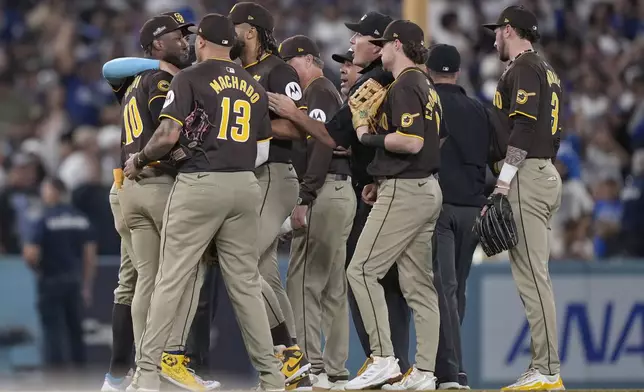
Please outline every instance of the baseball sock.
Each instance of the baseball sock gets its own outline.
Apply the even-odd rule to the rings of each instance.
[[[112,318],[112,327],[113,337],[112,354],[110,364],[109,374],[115,378],[120,378],[125,377],[130,369],[134,343],[134,339],[132,325],[131,306],[122,304],[115,303],[113,307]]]
[[[273,341],[273,345],[276,346],[283,345],[287,347],[290,347],[294,345],[293,340],[290,335],[285,322],[281,322],[281,323],[271,329],[271,333]]]

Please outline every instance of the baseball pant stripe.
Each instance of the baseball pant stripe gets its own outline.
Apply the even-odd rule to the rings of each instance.
[[[269,193],[271,182],[271,173],[270,166],[266,164],[266,169],[268,177],[268,179],[266,189],[262,197],[262,202],[259,214],[262,215]],[[260,248],[260,252],[263,252],[262,248],[261,250]]]
[[[187,339],[187,334],[190,328],[192,320],[194,316],[194,312],[198,303],[199,302],[194,300],[195,294],[200,273],[201,263],[197,264],[197,272],[195,275],[192,285],[193,288],[190,295],[190,304],[188,308],[188,312],[185,317],[184,322],[183,331],[181,339],[182,345],[184,346]],[[193,312],[193,305],[195,306],[194,310]],[[193,317],[190,317],[191,312]],[[182,346],[182,351],[184,348]]]
[[[549,374],[552,374],[551,369],[551,364],[550,341],[546,319],[546,314],[543,301],[535,274],[530,254],[528,243],[528,238],[526,234],[523,216],[523,211],[521,199],[520,182],[520,173],[517,173],[516,177],[517,183],[517,189],[519,208],[519,214],[520,216],[522,233],[525,240],[525,248],[526,256],[528,259],[530,270],[538,297],[544,322],[544,327],[546,339],[548,359],[548,370]]]
[[[307,269],[307,265],[309,258],[309,242],[310,230],[312,223],[313,209],[314,205],[310,205],[309,210],[308,217],[308,224],[306,230],[306,238],[304,254],[303,273],[303,277],[301,286],[302,292],[301,291],[302,299],[302,313],[304,322],[304,326],[308,325],[306,319],[307,312],[306,311],[306,299],[305,290],[307,279],[306,273]],[[304,347],[305,355],[310,358],[308,347],[308,343],[307,328],[305,327],[304,330]]]
[[[374,317],[381,355],[385,355],[382,352],[382,343],[380,335],[379,321],[377,315],[372,297],[370,292],[368,283],[366,278],[365,267],[370,258],[376,243],[384,226],[392,206],[393,202],[395,199],[397,181],[398,180],[394,179],[394,187],[392,196],[390,201],[385,215],[374,239],[369,252],[366,260],[362,266],[362,277],[369,299]]]

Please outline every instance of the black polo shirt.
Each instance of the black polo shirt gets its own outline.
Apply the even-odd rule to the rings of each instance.
[[[351,111],[348,105],[348,100],[346,100],[332,119],[325,123],[327,130],[338,146],[346,148],[351,147],[351,166],[353,183],[354,187],[361,188],[365,185],[373,182],[373,178],[367,172],[367,167],[373,159],[375,154],[375,149],[364,145],[360,143],[353,128]],[[387,86],[393,82],[394,78],[391,73],[383,69],[380,57],[359,72],[363,75],[356,82],[349,92],[348,96],[350,96],[365,82],[370,79],[373,79],[382,85]]]
[[[443,202],[447,204],[466,206],[482,206],[486,200],[484,193],[488,152],[490,141],[490,133],[494,132],[492,124],[483,105],[475,99],[468,97],[461,86],[450,84],[435,84],[442,104],[443,118],[449,130],[449,135],[441,148],[440,183],[443,194]]]

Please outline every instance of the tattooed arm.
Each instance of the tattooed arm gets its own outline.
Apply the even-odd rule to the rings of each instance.
[[[520,149],[520,148],[509,145],[507,149],[507,153],[497,181],[494,193],[498,193],[507,194],[510,188],[511,182],[516,173],[527,157],[527,151]]]
[[[163,119],[150,140],[141,152],[132,155],[125,164],[124,174],[130,179],[134,179],[145,166],[163,157],[169,152],[179,139],[180,133],[182,126],[175,120],[165,117]]]

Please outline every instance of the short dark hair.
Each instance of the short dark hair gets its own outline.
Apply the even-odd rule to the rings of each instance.
[[[538,31],[531,30],[519,28],[514,27],[515,30],[517,34],[520,38],[525,39],[532,43],[539,41],[540,37],[540,35]]]
[[[50,184],[60,193],[64,193],[67,191],[67,187],[61,179],[57,177],[46,177],[43,181]]]
[[[266,29],[258,26],[254,26],[257,31],[260,50],[260,52],[258,55],[258,60],[265,53],[270,53],[276,56],[280,57],[278,47],[276,40],[273,35],[272,31]]]
[[[403,44],[403,51],[406,56],[416,64],[425,64],[428,58],[429,54],[429,50],[421,44],[417,42],[411,42]]]

